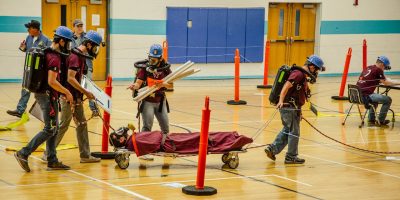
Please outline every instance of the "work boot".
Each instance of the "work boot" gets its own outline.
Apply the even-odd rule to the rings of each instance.
[[[71,168],[68,166],[61,163],[63,162],[61,162],[57,161],[59,162],[48,163],[48,167],[47,170],[68,170]]]
[[[388,125],[390,122],[390,120],[383,120],[385,121],[379,123],[379,124],[376,125],[379,127],[388,127]]]
[[[19,118],[23,117],[21,116],[23,115],[16,110],[9,110],[5,111],[8,112],[6,113],[12,116],[14,116]]]
[[[101,158],[97,158],[92,156],[87,157],[89,158],[82,158],[80,159],[80,163],[91,163],[100,162],[101,160]]]
[[[297,157],[293,158],[290,158],[286,157],[285,160],[285,162],[283,163],[288,164],[302,164],[306,161],[305,160]]]
[[[14,155],[16,159],[21,167],[23,169],[27,172],[30,172],[30,168],[28,162],[28,157],[26,157],[22,155],[21,155],[18,151],[14,153]]]
[[[376,125],[376,121],[374,120],[372,121],[368,121],[368,127],[372,127]]]
[[[268,144],[264,150],[267,155],[267,158],[268,156],[271,160],[275,161],[276,159],[275,155],[273,154],[272,145],[270,144]]]

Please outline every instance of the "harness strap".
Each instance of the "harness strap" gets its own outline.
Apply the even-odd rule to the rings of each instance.
[[[136,155],[139,156],[140,155],[139,152],[136,141],[135,137],[136,135],[136,133],[134,132],[131,137],[132,139],[132,141]]]

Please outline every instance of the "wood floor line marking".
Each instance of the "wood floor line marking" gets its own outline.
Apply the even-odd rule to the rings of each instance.
[[[64,181],[58,182],[44,183],[28,184],[23,184],[8,186],[4,186],[9,188],[22,187],[39,186],[50,185],[65,184],[76,183],[80,183],[91,182],[94,180],[85,180],[81,181]]]
[[[77,175],[79,175],[94,181],[107,185],[117,190],[124,192],[141,199],[145,200],[149,200],[152,198],[149,198],[137,193],[126,189],[108,182],[100,180],[95,178],[78,172],[73,170],[67,170],[68,172],[73,173]]]
[[[358,169],[365,171],[366,171],[383,175],[391,177],[398,179],[400,179],[400,176],[395,176],[397,175],[390,174],[383,172],[378,171],[369,169],[356,166],[343,163],[331,160],[326,159],[313,156],[305,154],[300,154],[307,157],[312,158],[319,160],[336,164],[344,166],[353,168]]]
[[[90,176],[77,172],[73,170],[67,170],[67,172],[74,173],[74,174],[82,176],[89,179],[90,180],[104,184],[109,186],[117,190],[124,192],[141,199],[146,200],[151,200],[151,198],[149,198],[137,193],[126,189],[108,182],[100,180]],[[32,156],[31,154],[30,158],[41,161],[41,159],[35,156]],[[5,146],[0,145],[3,147]]]
[[[285,177],[274,174],[271,174],[267,175],[262,175],[244,176],[240,176],[219,178],[215,178],[205,179],[205,181],[213,181],[222,180],[241,179],[253,178],[262,177],[275,177],[286,180],[290,181],[311,187],[312,187],[312,185],[302,182]],[[159,182],[154,182],[139,184],[135,184],[121,185],[121,187],[141,186],[154,185],[159,185],[171,183],[179,183],[194,182],[197,180],[183,180],[181,181],[177,181]]]

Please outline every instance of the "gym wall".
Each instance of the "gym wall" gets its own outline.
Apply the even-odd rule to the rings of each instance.
[[[369,0],[359,1],[359,6],[353,6],[354,1],[344,0],[293,0],[292,3],[318,3],[317,13],[315,53],[320,55],[324,60],[328,69],[325,75],[337,75],[342,73],[348,47],[354,48],[350,68],[350,73],[356,75],[361,71],[362,61],[362,40],[367,38],[368,46],[368,64],[373,64],[379,54],[389,56],[392,66],[391,73],[400,74],[400,12],[397,11],[400,6],[400,0],[387,0],[383,1]],[[268,15],[268,5],[270,1],[260,0],[235,1],[229,0],[214,1],[210,0],[146,0],[119,0],[110,2],[110,42],[109,46],[110,52],[110,71],[115,80],[131,80],[133,76],[133,63],[138,60],[146,58],[148,49],[152,43],[161,43],[166,39],[167,7],[244,8],[265,8],[265,27],[264,44],[267,37]],[[19,43],[26,37],[27,33],[23,24],[32,19],[41,20],[41,0],[0,0],[0,37],[2,41],[0,48],[0,81],[4,82],[17,81],[21,79],[24,56],[18,49]],[[210,63],[208,64],[196,64],[202,71],[194,76],[197,78],[212,78],[217,79],[232,78],[234,73],[234,67],[232,63]],[[241,76],[245,78],[261,78],[263,74],[263,63],[241,63]],[[275,0],[274,3],[287,1]],[[173,67],[179,66],[176,63]]]

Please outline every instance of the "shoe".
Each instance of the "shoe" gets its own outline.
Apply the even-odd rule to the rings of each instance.
[[[55,162],[53,163],[48,163],[48,167],[47,170],[68,170],[71,168],[68,166],[61,163],[63,162]]]
[[[369,127],[374,126],[376,125],[376,121],[374,120],[372,121],[368,121],[368,125]]]
[[[23,115],[16,110],[7,110],[7,112],[6,110],[7,114],[18,117],[19,118],[23,117],[21,116]]]
[[[288,164],[302,164],[306,161],[305,160],[297,157],[293,158],[285,158],[285,162],[283,163]]]
[[[380,127],[386,127],[390,125],[388,125],[390,122],[390,120],[386,120],[382,122],[378,122],[380,123],[375,125],[377,126]]]
[[[23,169],[27,172],[30,172],[30,168],[28,162],[28,157],[26,157],[22,156],[18,151],[14,153],[14,155],[19,164],[22,168]]]
[[[268,144],[264,150],[267,155],[267,158],[268,156],[271,160],[275,161],[276,159],[275,155],[273,153],[272,149],[272,145],[270,144]]]
[[[92,156],[87,157],[89,158],[82,158],[80,159],[80,163],[91,163],[100,162],[101,160],[101,158],[97,158]]]
[[[142,155],[144,156],[140,156],[139,159],[149,161],[153,161],[154,159],[154,157],[150,155]]]

